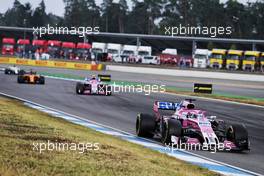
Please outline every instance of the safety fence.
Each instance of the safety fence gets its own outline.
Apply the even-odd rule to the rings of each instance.
[[[21,59],[9,57],[0,57],[0,64],[14,64],[18,65],[37,66],[45,67],[64,68],[70,69],[87,70],[91,70],[100,71],[105,69],[105,66],[102,64],[91,64],[76,62],[66,62],[62,61],[44,60],[39,60]]]

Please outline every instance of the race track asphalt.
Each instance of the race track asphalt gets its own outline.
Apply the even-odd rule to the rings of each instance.
[[[183,98],[175,95],[155,93],[147,96],[141,93],[117,93],[112,96],[94,96],[76,95],[75,90],[75,82],[62,80],[46,79],[46,85],[39,85],[17,84],[16,80],[16,76],[10,76],[0,73],[0,92],[16,96],[53,108],[91,120],[134,134],[135,134],[135,117],[139,112],[148,113],[152,113],[152,105],[155,100],[166,101],[179,101]],[[207,151],[196,151],[194,153],[248,170],[264,174],[264,153],[263,149],[264,143],[264,108],[236,104],[211,100],[206,100],[197,98],[197,103],[198,107],[208,111],[208,115],[215,115],[219,118],[229,121],[243,123],[247,126],[251,143],[251,152],[235,153],[223,152],[211,153]],[[70,70],[69,72],[74,72],[77,76],[79,71]]]
[[[213,92],[217,94],[222,94],[234,96],[246,96],[256,98],[264,98],[264,82],[244,81],[225,80],[221,79],[194,78],[190,77],[182,77],[170,76],[156,75],[154,76],[150,74],[135,74],[123,72],[111,71],[104,71],[105,74],[111,74],[113,80],[126,81],[139,82],[153,84],[162,84],[166,86],[171,86],[181,90],[187,90],[192,91],[193,87],[193,83],[206,83],[213,84]],[[36,71],[52,73],[62,73],[71,75],[87,77],[93,74],[100,74],[103,72],[93,71],[76,70],[62,69],[57,69],[41,67],[21,66],[21,68],[28,70],[31,68]],[[6,65],[0,65],[0,67],[6,67]]]

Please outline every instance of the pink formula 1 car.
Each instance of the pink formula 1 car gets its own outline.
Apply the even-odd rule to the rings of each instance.
[[[223,150],[235,150],[240,151],[245,150],[249,150],[249,145],[248,134],[247,130],[244,125],[238,124],[230,124],[222,120],[218,120],[215,116],[211,116],[207,117],[204,111],[195,108],[194,100],[190,99],[187,99],[179,103],[165,102],[160,102],[156,101],[153,107],[154,115],[144,114],[138,114],[136,122],[136,132],[138,136],[143,137],[157,138],[161,139],[161,142],[167,145],[180,144],[193,144],[203,146],[207,145],[214,146],[219,149],[220,144]],[[168,115],[169,110],[174,112]]]
[[[111,81],[111,76],[109,75],[98,75],[98,77],[97,78],[94,74],[91,78],[84,78],[86,79],[82,82],[77,82],[76,87],[76,93],[79,94],[96,95],[104,95],[108,96],[112,95],[111,86],[103,82],[110,81]]]

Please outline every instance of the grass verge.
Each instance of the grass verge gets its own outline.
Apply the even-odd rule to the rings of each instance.
[[[182,89],[170,86],[166,86],[166,92],[178,94],[185,95],[200,97],[210,98],[224,100],[249,104],[264,106],[264,98],[260,98],[245,96],[241,96],[229,94],[223,94],[215,93],[211,94],[193,93],[191,89],[190,90],[186,89]],[[40,72],[44,75],[48,76],[52,76],[62,78],[78,79],[82,80],[85,78],[81,76],[67,74],[59,73],[53,74],[55,73]],[[116,84],[129,85],[146,85],[147,83],[130,82],[128,81],[113,80],[112,83],[115,82]],[[152,84],[147,84],[150,85]]]
[[[130,176],[135,175],[154,176],[167,175],[165,176],[176,175],[186,175],[190,176],[207,175],[219,175],[197,166],[195,166],[141,146],[124,141],[117,138],[94,131],[82,126],[73,124],[61,119],[52,117],[46,114],[30,108],[17,101],[0,97],[0,163],[0,176],[27,175],[84,175],[96,175],[100,176],[125,175]],[[85,151],[81,153],[78,151],[68,150],[60,151],[56,150],[50,151],[45,150],[41,153],[34,149],[33,143],[47,143],[47,141],[57,143],[79,144],[82,143],[99,143],[99,150]]]

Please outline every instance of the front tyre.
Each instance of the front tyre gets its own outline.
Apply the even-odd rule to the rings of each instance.
[[[44,85],[45,83],[45,77],[41,76],[40,76],[39,80],[39,84],[40,84]]]
[[[227,128],[227,132],[226,136],[228,141],[230,141],[234,143],[238,149],[239,150],[248,150],[249,148],[248,132],[244,125],[238,124],[232,124]]]
[[[154,116],[147,114],[143,114],[141,113],[137,115],[136,126],[136,132],[137,136],[141,137],[145,137],[152,138],[154,135],[156,124],[156,120]]]
[[[168,120],[163,120],[161,135],[162,136],[161,141],[164,145],[165,144],[171,145],[172,144],[171,137],[174,136],[179,137],[180,139],[182,132],[182,126],[180,121],[175,119],[166,119]]]
[[[84,90],[84,85],[81,83],[77,83],[76,88],[76,93],[79,94],[83,94]]]

